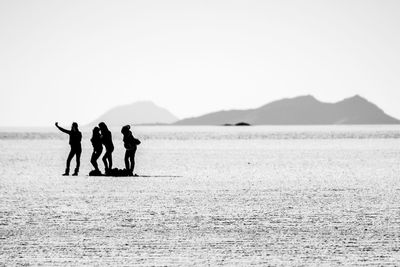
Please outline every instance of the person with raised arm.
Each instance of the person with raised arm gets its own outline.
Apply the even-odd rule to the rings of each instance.
[[[129,125],[126,125],[122,127],[121,132],[123,134],[123,138],[124,146],[126,150],[125,155],[125,159],[124,157],[126,171],[128,172],[129,176],[133,176],[133,172],[135,165],[135,155],[137,148],[137,144],[138,146],[141,142],[133,136]]]
[[[76,167],[73,176],[77,176],[79,171],[80,165],[80,159],[82,150],[81,145],[82,135],[78,128],[78,124],[74,121],[71,126],[71,130],[67,130],[63,128],[58,125],[58,122],[56,122],[55,125],[59,130],[69,135],[69,142],[71,149],[67,159],[65,173],[62,175],[67,176],[68,176],[70,171],[70,163],[73,157],[76,156]]]
[[[101,133],[101,140],[106,150],[106,151],[102,159],[105,167],[105,173],[108,174],[111,172],[112,168],[112,153],[114,149],[114,146],[112,140],[112,135],[108,128],[104,122],[100,122],[98,126],[99,126]]]

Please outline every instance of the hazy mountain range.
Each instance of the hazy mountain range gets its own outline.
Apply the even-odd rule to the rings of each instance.
[[[95,125],[103,121],[110,126],[122,126],[128,124],[169,124],[177,121],[179,119],[166,109],[158,106],[153,103],[149,101],[142,101],[140,102],[136,102],[128,105],[124,105],[118,106],[110,110],[102,115],[90,124],[88,125]]]
[[[197,117],[180,120],[175,124],[182,125],[210,125],[233,124],[243,122],[255,125],[313,125],[336,124],[395,124],[400,123],[400,121],[384,113],[379,107],[358,95],[348,98],[336,103],[324,103],[309,95],[279,100],[254,109],[220,111],[207,114]]]
[[[111,126],[121,126],[127,124],[163,124],[186,125],[221,125],[228,124],[247,123],[253,125],[318,125],[341,124],[398,124],[400,121],[386,114],[379,107],[362,97],[357,95],[353,97],[345,99],[336,103],[325,103],[318,100],[312,96],[309,95],[275,101],[254,109],[236,110],[226,110],[209,113],[201,116],[180,120],[166,109],[157,106],[151,102],[136,102],[129,105],[119,106],[110,110],[89,125],[94,125],[101,121],[105,122]]]

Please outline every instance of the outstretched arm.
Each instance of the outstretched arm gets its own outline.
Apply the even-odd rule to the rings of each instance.
[[[59,130],[65,133],[70,134],[70,131],[67,130],[63,128],[58,125],[58,122],[56,122],[55,125]]]

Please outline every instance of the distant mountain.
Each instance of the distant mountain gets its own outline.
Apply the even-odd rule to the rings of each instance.
[[[358,95],[348,98],[336,103],[324,103],[319,101],[312,96],[308,95],[294,98],[289,98],[275,101],[255,109],[241,110],[233,110],[213,112],[202,116],[189,118],[178,121],[174,124],[181,125],[214,125],[235,124],[239,122],[243,122],[255,125],[316,125],[339,124],[398,124],[400,121],[384,113],[379,107]]]
[[[153,103],[149,101],[144,101],[140,102],[137,102],[127,105],[118,106],[110,110],[88,125],[95,125],[103,121],[109,126],[122,126],[128,124],[169,124],[177,121],[179,119],[167,110],[158,106]]]

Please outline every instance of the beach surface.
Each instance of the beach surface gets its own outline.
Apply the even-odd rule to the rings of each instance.
[[[400,126],[323,126],[317,127],[137,127],[132,131],[142,142],[137,151],[135,171],[140,177],[89,177],[91,148],[89,132],[84,132],[82,166],[79,177],[61,176],[65,168],[65,161],[69,150],[67,136],[56,132],[1,131],[0,137],[0,265],[45,265],[52,266],[75,265],[161,266],[216,265],[326,266],[345,265],[375,265],[396,266],[400,260]],[[123,147],[121,134],[116,130],[113,134],[116,149],[114,153],[114,167],[123,168]]]

